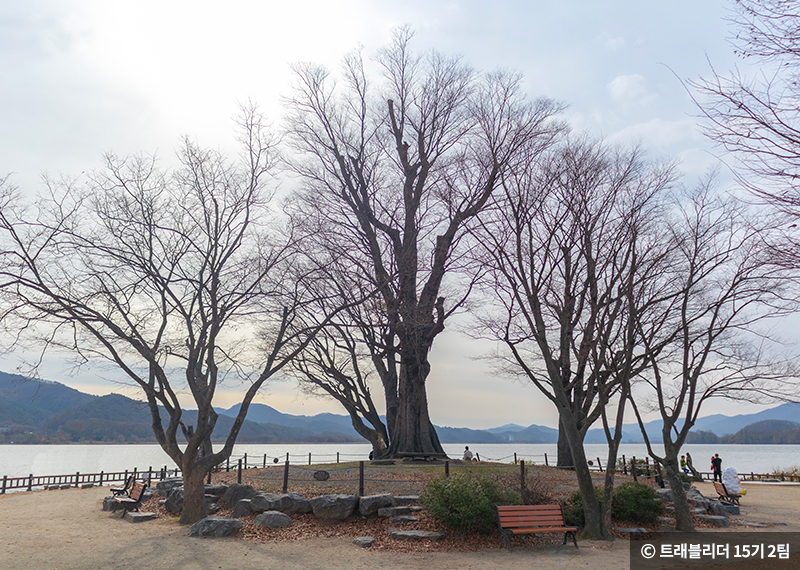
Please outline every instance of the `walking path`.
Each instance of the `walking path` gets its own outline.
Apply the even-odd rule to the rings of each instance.
[[[325,538],[262,544],[236,539],[197,539],[188,537],[188,528],[174,521],[158,520],[133,525],[101,509],[102,498],[108,495],[108,489],[92,489],[15,493],[0,496],[0,569],[22,568],[60,570],[170,568],[192,570],[263,570],[278,569],[285,570],[346,568],[355,570],[433,568],[438,570],[491,569],[529,569],[534,566],[557,570],[621,570],[629,567],[628,542],[622,540],[606,543],[579,542],[581,548],[566,547],[516,548],[513,553],[500,548],[466,552],[399,553],[361,549],[352,544],[350,538]],[[766,529],[776,531],[799,531],[800,489],[796,486],[764,485],[745,486],[749,491],[742,501],[742,519],[754,522],[780,522],[788,525]],[[702,483],[697,486],[705,496],[714,496],[712,484]],[[733,526],[730,530],[751,530]]]

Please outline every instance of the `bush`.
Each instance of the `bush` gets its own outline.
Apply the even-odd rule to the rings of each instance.
[[[581,491],[573,492],[564,508],[564,516],[567,526],[574,526],[581,527],[585,526],[585,517]],[[603,492],[601,486],[594,486],[595,493],[599,504],[602,506]]]
[[[646,485],[633,482],[627,482],[615,488],[612,495],[611,514],[612,518],[618,520],[633,521],[641,523],[651,523],[664,513],[664,506],[654,489]]]
[[[504,474],[493,478],[502,489],[511,490],[520,494],[521,504],[529,505],[553,504],[558,502],[555,494],[550,483],[545,479],[535,474],[526,474],[524,493],[520,489],[520,478],[518,474]]]
[[[475,531],[483,533],[490,532],[497,527],[495,505],[520,505],[520,496],[512,491],[502,489],[496,482],[489,478],[468,473],[459,473],[448,478],[442,477],[431,480],[420,495],[420,501],[433,518],[441,521],[448,527],[460,532]]]

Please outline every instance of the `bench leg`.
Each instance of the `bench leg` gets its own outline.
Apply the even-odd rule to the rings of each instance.
[[[575,547],[578,548],[575,532],[573,531],[569,531],[565,533],[563,545],[567,545],[567,538],[569,534],[572,537]]]
[[[513,552],[510,540],[510,537],[508,533],[504,532],[501,533],[502,538],[508,546],[509,552]]]

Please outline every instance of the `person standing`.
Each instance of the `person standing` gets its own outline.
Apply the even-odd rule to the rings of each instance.
[[[466,461],[471,461],[473,458],[473,453],[470,451],[468,446],[465,446],[465,450],[463,456],[463,460]]]
[[[722,461],[718,454],[716,454],[712,460],[713,480],[716,481],[722,482],[722,468],[721,470]]]

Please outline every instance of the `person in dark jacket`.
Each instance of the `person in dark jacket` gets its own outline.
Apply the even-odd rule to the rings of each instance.
[[[722,482],[722,468],[721,470],[722,461],[718,454],[716,454],[712,460],[713,480],[716,481]]]

